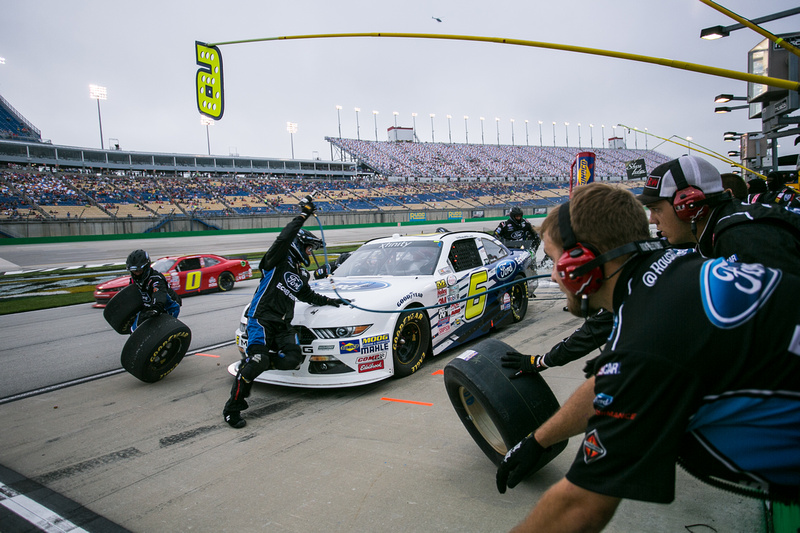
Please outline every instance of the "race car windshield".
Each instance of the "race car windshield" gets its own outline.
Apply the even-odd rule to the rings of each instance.
[[[152,268],[160,273],[164,273],[168,272],[171,267],[176,263],[174,259],[163,258],[158,260],[152,264]]]
[[[440,242],[430,241],[391,241],[378,243],[369,243],[356,250],[333,274],[338,277],[353,276],[408,276],[433,275],[441,250]]]

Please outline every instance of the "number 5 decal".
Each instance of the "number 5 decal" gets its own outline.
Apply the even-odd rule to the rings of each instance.
[[[465,320],[470,320],[480,316],[484,313],[486,304],[486,294],[467,300],[465,312]],[[483,270],[472,273],[470,278],[468,296],[487,291],[486,290],[485,284],[488,279],[488,271]]]
[[[222,117],[224,109],[224,100],[222,66],[221,55],[218,48],[196,41],[196,63],[202,67],[197,70],[196,79],[196,93],[198,110],[201,114],[218,120]]]
[[[199,289],[201,284],[202,272],[199,270],[187,273],[186,280],[185,290],[188,291]]]

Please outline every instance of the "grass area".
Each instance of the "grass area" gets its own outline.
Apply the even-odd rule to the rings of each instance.
[[[27,296],[0,298],[0,315],[10,314],[77,304],[94,303],[93,293],[96,283],[60,289],[58,294],[49,294],[47,290]],[[107,266],[87,269],[77,269],[71,268],[51,271],[44,273],[40,271],[15,274],[7,276],[3,276],[2,281],[12,281],[17,282],[27,279],[40,279],[45,273],[50,281],[81,278],[89,275],[101,273],[117,273],[121,275],[125,275],[125,270],[108,270]],[[249,261],[253,270],[253,279],[259,279],[261,275],[257,268],[263,252],[242,255],[241,257]],[[328,248],[329,261],[333,262],[340,253],[355,250],[359,245],[337,246]],[[324,257],[320,250],[316,255],[320,263],[324,262]],[[316,265],[313,260],[309,270],[316,270]]]

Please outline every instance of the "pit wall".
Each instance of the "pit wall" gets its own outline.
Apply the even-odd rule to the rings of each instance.
[[[280,215],[211,217],[199,219],[184,217],[169,219],[98,219],[64,220],[0,221],[0,245],[52,242],[145,238],[150,237],[195,236],[203,234],[262,232],[279,231],[297,214]],[[445,226],[449,223],[468,221],[473,222],[487,220],[487,228],[493,229],[499,221],[507,217],[502,208],[483,209],[485,217],[471,218],[472,210],[435,210],[415,212],[393,211],[317,214],[324,228],[341,228],[365,226],[411,226],[422,225]],[[547,213],[538,215],[527,215],[528,220]]]

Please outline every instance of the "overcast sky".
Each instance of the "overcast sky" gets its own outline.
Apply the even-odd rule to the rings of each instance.
[[[390,2],[376,0],[208,1],[35,1],[0,0],[3,24],[0,33],[0,93],[54,144],[100,148],[97,102],[89,98],[89,83],[107,87],[108,99],[100,103],[104,144],[116,139],[124,150],[207,154],[207,135],[196,106],[194,43],[318,33],[371,32],[435,33],[513,38],[611,50],[746,71],[747,52],[763,38],[747,28],[732,32],[730,37],[714,41],[699,39],[701,28],[736,22],[696,0],[583,0],[541,1],[413,0]],[[572,146],[585,148],[601,146],[603,136],[624,135],[618,124],[634,126],[662,137],[680,136],[723,154],[739,145],[722,141],[723,131],[760,131],[761,120],[748,120],[746,110],[714,115],[714,96],[723,92],[745,96],[747,83],[654,65],[568,52],[477,42],[382,38],[344,38],[268,42],[221,46],[226,97],[224,118],[209,128],[211,154],[290,158],[293,152],[286,122],[297,123],[293,151],[296,159],[331,158],[328,136],[356,137],[356,106],[361,139],[375,139],[386,140],[386,129],[395,124],[411,128],[415,112],[418,138],[430,142],[432,112],[436,142],[481,142],[481,115],[485,143],[496,143],[498,123],[501,144],[512,144],[512,118],[515,144],[540,144],[548,146],[555,144]],[[724,0],[719,3],[750,19],[796,7],[796,0]],[[773,34],[800,31],[800,15],[764,24]],[[627,146],[653,149],[660,140],[630,133]],[[672,157],[688,151],[667,142],[657,150]],[[782,140],[780,154],[798,153],[791,136]]]

